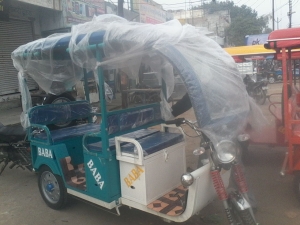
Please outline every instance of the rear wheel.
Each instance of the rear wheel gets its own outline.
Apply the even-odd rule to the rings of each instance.
[[[64,93],[60,95],[49,95],[45,100],[43,104],[54,104],[63,103],[67,102],[76,101],[76,100],[71,94],[67,93]],[[72,120],[74,121],[69,121],[62,123],[52,124],[47,126],[51,129],[57,129],[65,127],[72,126],[76,124],[76,120]]]
[[[51,208],[56,210],[62,208],[66,205],[67,201],[67,192],[62,179],[60,176],[53,174],[52,170],[47,166],[43,166],[40,171],[38,177],[38,183],[40,194],[41,194],[43,199],[47,205]]]

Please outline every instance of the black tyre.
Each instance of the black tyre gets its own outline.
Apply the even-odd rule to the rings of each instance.
[[[251,214],[250,209],[247,209],[239,212],[239,216],[241,217],[241,221],[242,220],[244,225],[257,225],[256,221],[253,218]]]
[[[76,99],[69,93],[64,93],[60,95],[49,95],[45,100],[43,103],[44,104],[55,104],[67,102],[76,101]],[[65,127],[72,126],[76,124],[76,120],[72,120],[74,121],[69,121],[67,122],[54,124],[48,125],[49,129],[54,130],[52,129],[57,129]]]
[[[293,184],[293,189],[296,196],[299,202],[300,202],[300,171],[296,171],[294,175]]]
[[[158,94],[154,94],[150,96],[148,96],[150,97],[146,100],[150,103],[160,102],[161,100],[160,95]]]
[[[144,101],[142,97],[140,95],[136,94],[133,96],[133,97],[131,102],[135,104],[142,104]]]
[[[63,208],[67,203],[68,198],[67,197],[67,192],[62,179],[60,176],[53,174],[52,170],[47,166],[43,166],[40,171],[38,175],[38,184],[40,193],[43,199],[48,206],[53,209],[57,210]]]
[[[265,103],[266,99],[266,94],[262,88],[260,87],[258,88],[256,88],[253,92],[256,103],[262,105]]]
[[[77,100],[69,93],[64,93],[60,95],[49,95],[45,100],[43,103],[44,104],[54,104],[66,102],[75,101]]]
[[[234,222],[234,224],[239,225],[257,225],[256,221],[253,218],[251,214],[250,209],[242,210],[244,211],[238,211],[235,207],[231,208],[232,218]]]

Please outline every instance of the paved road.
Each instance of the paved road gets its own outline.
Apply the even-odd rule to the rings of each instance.
[[[45,205],[38,191],[36,175],[32,173],[18,169],[10,170],[6,169],[0,178],[0,225],[50,225],[54,224],[61,225],[65,225],[69,224],[76,225],[97,225],[101,224],[128,225],[136,224],[145,225],[154,225],[167,224],[159,218],[134,209],[130,209],[127,207],[121,207],[121,216],[113,215],[114,211],[108,212],[102,210],[92,205],[76,200],[72,200],[70,205],[66,209],[59,211],[52,210]],[[292,190],[292,176],[280,177],[279,172],[285,151],[285,148],[270,148],[266,146],[251,146],[250,150],[251,158],[249,163],[246,167],[248,182],[258,201],[258,212],[256,213],[258,221],[263,225],[300,225],[300,203],[296,200]],[[226,225],[223,210],[219,201],[216,200],[203,210],[199,215],[195,216],[188,221],[181,224],[186,225],[198,224],[199,225]],[[187,163],[190,167],[194,167],[196,161],[191,152],[198,144],[198,139],[189,139],[187,149]],[[268,85],[270,88],[269,93],[277,92],[281,92],[281,84]],[[193,117],[193,111],[188,111],[185,116],[189,118]],[[262,106],[264,113],[268,105]]]

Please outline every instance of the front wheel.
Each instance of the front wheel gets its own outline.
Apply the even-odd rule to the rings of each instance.
[[[252,215],[250,211],[250,209],[246,209],[241,211],[237,210],[234,206],[233,208],[232,206],[231,211],[233,218],[232,218],[234,222],[235,225],[257,225],[257,224]]]
[[[38,183],[40,194],[41,194],[43,199],[48,206],[53,209],[57,210],[62,208],[66,205],[67,201],[67,192],[62,179],[60,176],[53,174],[52,170],[47,166],[43,166],[45,167],[42,167],[39,173],[38,179]]]
[[[238,212],[241,219],[243,223],[240,225],[244,224],[242,225],[257,225],[256,221],[253,218],[249,209],[248,209]]]

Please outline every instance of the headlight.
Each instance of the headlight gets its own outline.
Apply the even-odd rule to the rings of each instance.
[[[193,151],[193,155],[197,156],[198,154],[198,156],[204,154],[205,152],[205,148],[201,147],[199,148],[198,148]]]
[[[194,180],[194,178],[190,173],[186,173],[182,175],[181,180],[182,185],[186,188],[187,187],[193,184]]]
[[[216,145],[216,149],[218,160],[222,163],[229,163],[233,161],[236,157],[237,150],[237,146],[232,141],[224,140],[220,142]]]

